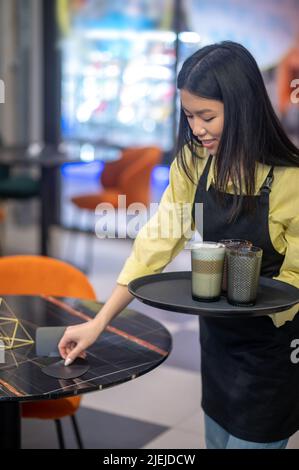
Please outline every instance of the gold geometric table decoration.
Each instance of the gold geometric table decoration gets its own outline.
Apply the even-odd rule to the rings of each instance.
[[[14,313],[10,308],[6,301],[2,298],[0,298],[0,350],[9,350],[21,347],[30,344],[34,344],[34,341],[28,332],[25,328],[17,318]]]

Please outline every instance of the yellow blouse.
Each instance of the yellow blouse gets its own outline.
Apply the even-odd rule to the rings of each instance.
[[[174,229],[172,234],[163,235],[163,223],[169,216],[169,204],[177,203],[176,207],[189,202],[190,209],[194,200],[197,185],[193,184],[178,165],[176,158],[171,165],[169,184],[162,197],[157,211],[151,219],[140,230],[135,240],[131,254],[127,260],[117,280],[119,284],[126,285],[132,280],[142,276],[161,272],[172,259],[183,249],[190,238],[184,235],[177,237],[176,224],[181,225],[181,219],[179,212],[172,218]],[[280,272],[276,279],[286,282],[299,288],[299,168],[291,167],[286,168],[280,167],[274,167],[274,179],[269,201],[269,230],[272,243],[277,251],[285,256]],[[199,148],[197,163],[193,166],[190,151],[186,150],[187,161],[194,172],[195,179],[198,181],[206,164],[208,155],[206,149]],[[279,327],[287,321],[292,320],[298,311],[299,303],[285,312],[270,315],[275,326]],[[271,168],[267,165],[257,163],[256,180],[256,195]],[[214,158],[207,178],[207,191],[214,178]],[[228,183],[227,192],[233,193],[232,185]],[[194,228],[190,221],[190,229]]]

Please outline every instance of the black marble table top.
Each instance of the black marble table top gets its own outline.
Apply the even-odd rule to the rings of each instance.
[[[142,314],[130,309],[126,309],[115,318],[98,339],[87,351],[87,359],[90,365],[89,371],[78,379],[64,380],[52,378],[41,372],[42,367],[52,363],[57,362],[58,358],[52,358],[36,357],[35,344],[23,346],[19,348],[5,351],[5,361],[0,364],[0,402],[17,401],[34,401],[40,399],[53,399],[100,390],[128,381],[144,374],[155,368],[165,360],[170,353],[172,342],[170,334],[162,324]],[[81,323],[94,317],[102,305],[96,301],[66,298],[19,296],[2,296],[5,301],[13,311],[22,324],[34,339],[37,327],[46,326],[67,326]]]

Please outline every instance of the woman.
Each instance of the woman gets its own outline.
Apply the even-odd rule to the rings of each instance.
[[[276,278],[299,287],[299,217],[298,213],[299,201],[299,151],[286,136],[273,110],[255,60],[243,46],[227,41],[202,48],[186,60],[177,78],[181,96],[181,113],[177,154],[170,171],[170,183],[163,196],[158,211],[151,221],[152,226],[159,228],[167,213],[169,203],[191,203],[190,224],[196,203],[203,203],[204,239],[212,241],[227,238],[244,238],[263,248],[262,275]],[[241,319],[200,318],[200,331],[202,362],[203,407],[205,414],[207,448],[284,448],[290,436],[299,429],[299,366],[290,361],[292,339],[299,338],[299,315],[297,306],[286,312],[269,316]],[[68,364],[94,342],[108,324],[132,299],[126,286],[130,280],[147,274],[158,273],[183,249],[187,237],[156,237],[144,239],[146,225],[135,240],[133,251],[118,278],[118,284],[110,298],[94,320],[85,324],[68,328],[59,345],[61,355]]]

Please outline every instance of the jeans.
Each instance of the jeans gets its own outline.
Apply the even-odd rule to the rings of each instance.
[[[207,449],[285,449],[288,443],[288,439],[267,443],[262,443],[247,441],[238,438],[230,434],[226,431],[212,419],[207,415],[205,413],[205,431],[206,443]]]

